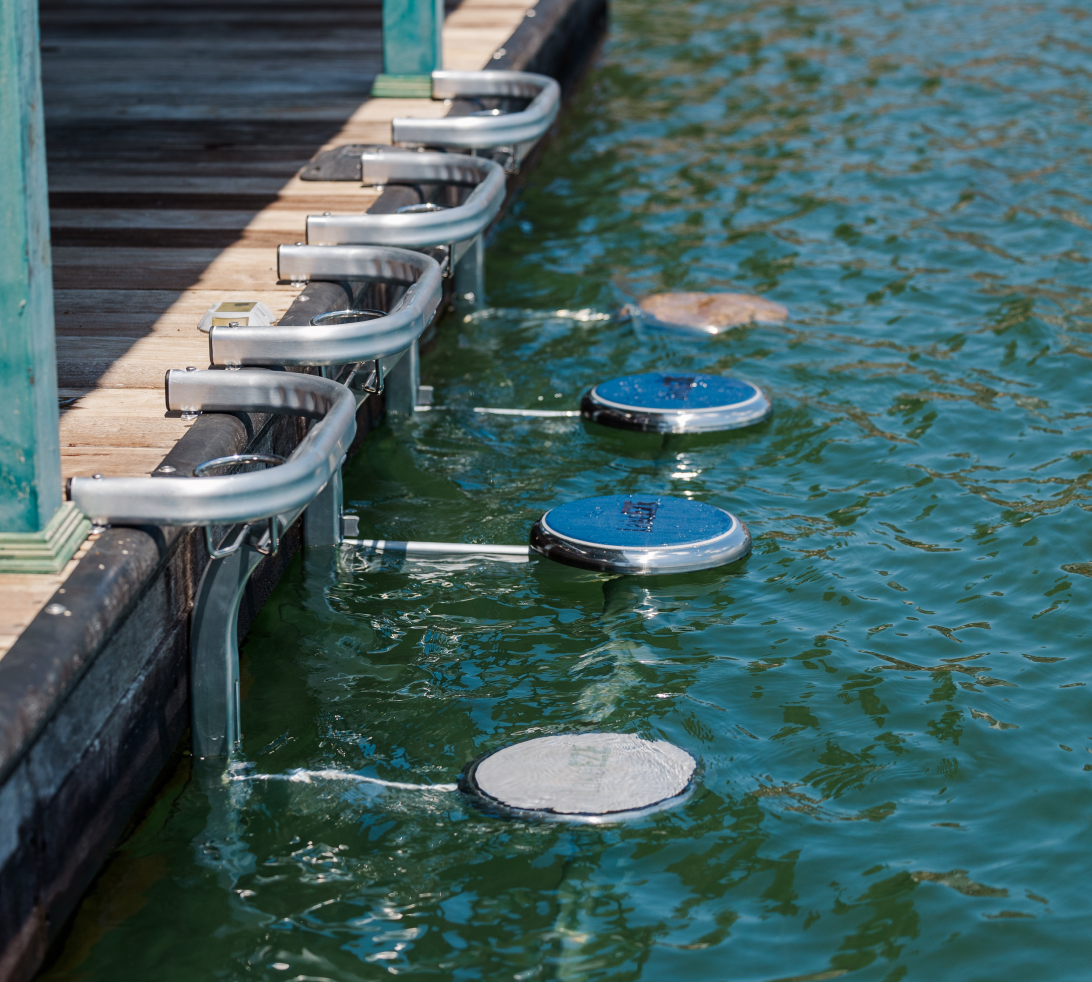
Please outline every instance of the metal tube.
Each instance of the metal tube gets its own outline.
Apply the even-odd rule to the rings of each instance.
[[[485,158],[435,152],[421,152],[393,149],[363,152],[361,159],[364,184],[403,182],[476,185],[464,204],[436,211],[395,214],[352,214],[310,215],[307,219],[307,242],[311,245],[330,245],[363,243],[419,248],[457,242],[472,238],[489,226],[501,208],[506,192],[506,179],[503,169],[493,161]]]
[[[526,559],[531,556],[530,546],[408,541],[362,539],[345,539],[342,544],[369,552],[410,557],[471,556],[483,556],[512,557]]]
[[[454,268],[454,293],[458,299],[477,306],[483,305],[485,298],[484,276],[485,270],[485,248],[483,235],[477,235]]]
[[[248,522],[298,511],[305,507],[335,475],[355,433],[356,400],[348,389],[334,381],[299,373],[257,370],[223,371],[171,371],[167,373],[167,406],[172,410],[215,412],[270,412],[319,417],[319,422],[311,428],[286,463],[263,471],[192,479],[137,477],[105,478],[74,477],[70,482],[70,497],[79,510],[101,524],[220,525]]]
[[[264,556],[247,538],[241,548],[225,556],[212,559],[205,570],[195,596],[190,644],[191,726],[194,756],[199,757],[225,756],[236,748],[241,731],[237,698],[239,667],[237,640],[239,605],[249,577]],[[155,483],[169,483],[157,478]]]
[[[341,530],[343,503],[343,485],[341,468],[339,466],[325,486],[310,503],[304,513],[304,542],[307,547],[339,545],[341,539]]]
[[[347,364],[393,355],[408,348],[427,327],[442,298],[442,271],[434,259],[422,253],[390,247],[362,245],[317,246],[281,246],[278,250],[279,277],[283,280],[373,280],[409,284],[407,291],[387,316],[350,323],[291,326],[215,326],[209,333],[211,363],[228,366],[336,365]]]
[[[384,377],[385,407],[387,412],[411,414],[415,411],[420,383],[420,363],[417,343],[415,341]]]
[[[509,146],[532,142],[543,136],[555,120],[560,107],[561,91],[557,82],[547,76],[533,73],[505,71],[437,71],[432,73],[434,99],[480,96],[531,98],[531,102],[524,111],[493,116],[467,116],[432,119],[416,118],[395,118],[392,122],[392,143],[404,145],[421,145],[481,149]]]

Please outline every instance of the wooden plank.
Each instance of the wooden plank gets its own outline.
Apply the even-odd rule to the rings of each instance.
[[[277,319],[283,316],[297,293],[293,290],[257,290],[225,296],[224,291],[188,290],[177,291],[104,289],[98,290],[59,290],[55,291],[57,335],[89,338],[101,336],[139,338],[154,334],[161,334],[170,337],[197,331],[197,322],[208,308],[226,299],[256,300],[265,303]]]
[[[157,467],[169,448],[158,447],[148,448],[125,448],[124,456],[119,455],[117,447],[62,448],[61,455],[62,471],[66,478],[70,476],[92,476],[98,472],[106,476],[147,476]]]
[[[308,199],[317,205],[332,197],[358,199],[363,209],[374,199],[375,192],[362,190],[352,182],[312,182],[293,177],[288,179],[260,176],[199,176],[184,174],[167,176],[147,175],[147,167],[135,165],[106,168],[79,168],[63,164],[57,168],[56,179],[51,175],[51,195],[90,193],[169,195],[178,196],[184,194],[227,197],[260,196],[270,202]],[[59,207],[79,207],[68,202]]]
[[[249,248],[245,244],[221,250],[214,249],[61,247],[54,250],[54,283],[60,289],[146,289],[153,286],[159,289],[180,289],[195,288],[209,290],[246,291],[276,289],[299,293],[299,287],[277,280],[276,250],[272,248]]]
[[[178,209],[53,209],[50,215],[53,228],[122,229],[138,229],[151,228],[179,230],[205,228],[264,231],[280,231],[296,234],[312,210],[289,207],[281,209],[268,209],[256,214],[250,211]],[[372,200],[370,193],[361,203]]]
[[[323,121],[334,123],[344,120],[367,92],[372,78],[364,75],[358,95],[340,95],[335,99],[294,100],[288,94],[282,99],[261,106],[246,97],[226,98],[222,102],[202,101],[170,103],[166,101],[144,102],[137,96],[121,101],[107,110],[95,98],[80,99],[49,115],[49,121],[82,120],[90,118],[109,120],[121,118],[128,120],[196,120],[209,117],[222,121],[280,120],[294,122]]]
[[[0,659],[9,650],[11,646],[58,589],[63,587],[65,581],[98,537],[92,535],[80,548],[62,571],[56,574],[0,574],[0,596],[4,596],[4,603],[0,609]]]
[[[171,338],[155,333],[143,339],[121,336],[57,336],[57,368],[59,385],[68,388],[142,388],[155,390],[162,395],[164,374],[168,368],[184,368],[191,365],[204,368],[209,366],[208,338],[194,327],[191,333],[179,333]],[[119,422],[117,438],[119,450],[133,444],[122,435],[126,423]],[[103,415],[112,418],[110,409],[103,409]]]
[[[168,413],[161,387],[157,390],[145,389],[83,389],[63,388],[60,394],[74,400],[61,411],[60,438],[62,450],[117,447],[158,449],[161,457],[182,437],[194,421],[182,419],[180,413]]]
[[[250,211],[158,209],[56,209],[51,212],[51,235],[54,246],[128,245],[142,247],[226,247],[237,243],[252,247],[276,248],[279,244],[297,240],[309,214],[313,214],[317,209],[282,208],[255,213]],[[363,202],[355,203],[345,211],[364,211]]]
[[[448,69],[475,70],[489,64],[494,54],[515,30],[533,5],[511,0],[477,0],[452,12],[445,23],[444,38],[444,64]]]

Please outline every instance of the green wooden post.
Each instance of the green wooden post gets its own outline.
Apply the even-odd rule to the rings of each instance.
[[[432,98],[431,72],[442,67],[441,33],[444,17],[444,0],[383,0],[383,34],[384,72],[376,77],[371,93],[373,97]]]
[[[62,568],[88,533],[89,522],[62,500],[58,427],[58,409],[43,115],[41,89],[37,0],[0,0],[0,271],[0,390],[3,400],[3,426],[0,430],[0,572],[52,572]]]

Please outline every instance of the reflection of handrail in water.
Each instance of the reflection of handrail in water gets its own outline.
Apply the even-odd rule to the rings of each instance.
[[[434,411],[467,411],[480,414],[543,418],[573,418],[581,416],[580,410],[552,410],[518,409],[483,407],[471,407],[435,406],[415,406],[415,412]]]
[[[234,918],[246,920],[267,916],[247,901],[251,892],[237,889],[238,882],[257,868],[257,858],[248,846],[246,827],[242,815],[251,795],[251,781],[284,781],[311,785],[316,780],[342,781],[369,784],[397,790],[450,793],[459,790],[456,784],[423,785],[390,781],[335,769],[310,770],[299,769],[277,774],[249,774],[244,771],[250,765],[242,759],[233,759],[225,769],[222,758],[193,760],[195,782],[209,801],[209,813],[204,829],[192,841],[195,863],[214,872],[229,898]]]

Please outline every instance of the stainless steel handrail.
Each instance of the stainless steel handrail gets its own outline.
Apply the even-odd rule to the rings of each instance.
[[[451,147],[466,149],[485,149],[533,142],[545,134],[557,116],[560,107],[561,91],[557,82],[548,76],[525,72],[489,70],[485,71],[437,71],[432,73],[433,99],[485,96],[532,99],[531,103],[522,111],[494,116],[451,116],[440,118],[395,118],[392,122],[392,139],[395,144]]]
[[[430,322],[442,298],[442,273],[437,261],[422,253],[385,246],[353,245],[281,245],[278,250],[279,278],[291,281],[372,279],[409,285],[408,290],[386,316],[357,322],[294,326],[214,326],[209,335],[211,364],[228,366],[341,365],[376,359],[407,350],[418,338]]]
[[[432,211],[392,214],[332,214],[308,216],[306,225],[308,245],[329,245],[365,243],[416,248],[453,243],[471,239],[485,229],[499,212],[506,194],[506,179],[503,169],[491,159],[438,152],[421,152],[393,148],[380,151],[366,151],[361,155],[363,184],[382,185],[393,181],[435,184],[476,184],[464,204]]]
[[[68,493],[78,509],[99,524],[220,525],[252,522],[273,516],[294,515],[306,507],[336,474],[355,434],[356,401],[350,390],[331,380],[306,374],[257,370],[221,371],[169,371],[166,376],[167,407],[171,410],[213,412],[262,412],[300,415],[319,419],[284,464],[262,471],[187,479],[154,477],[72,477]]]

